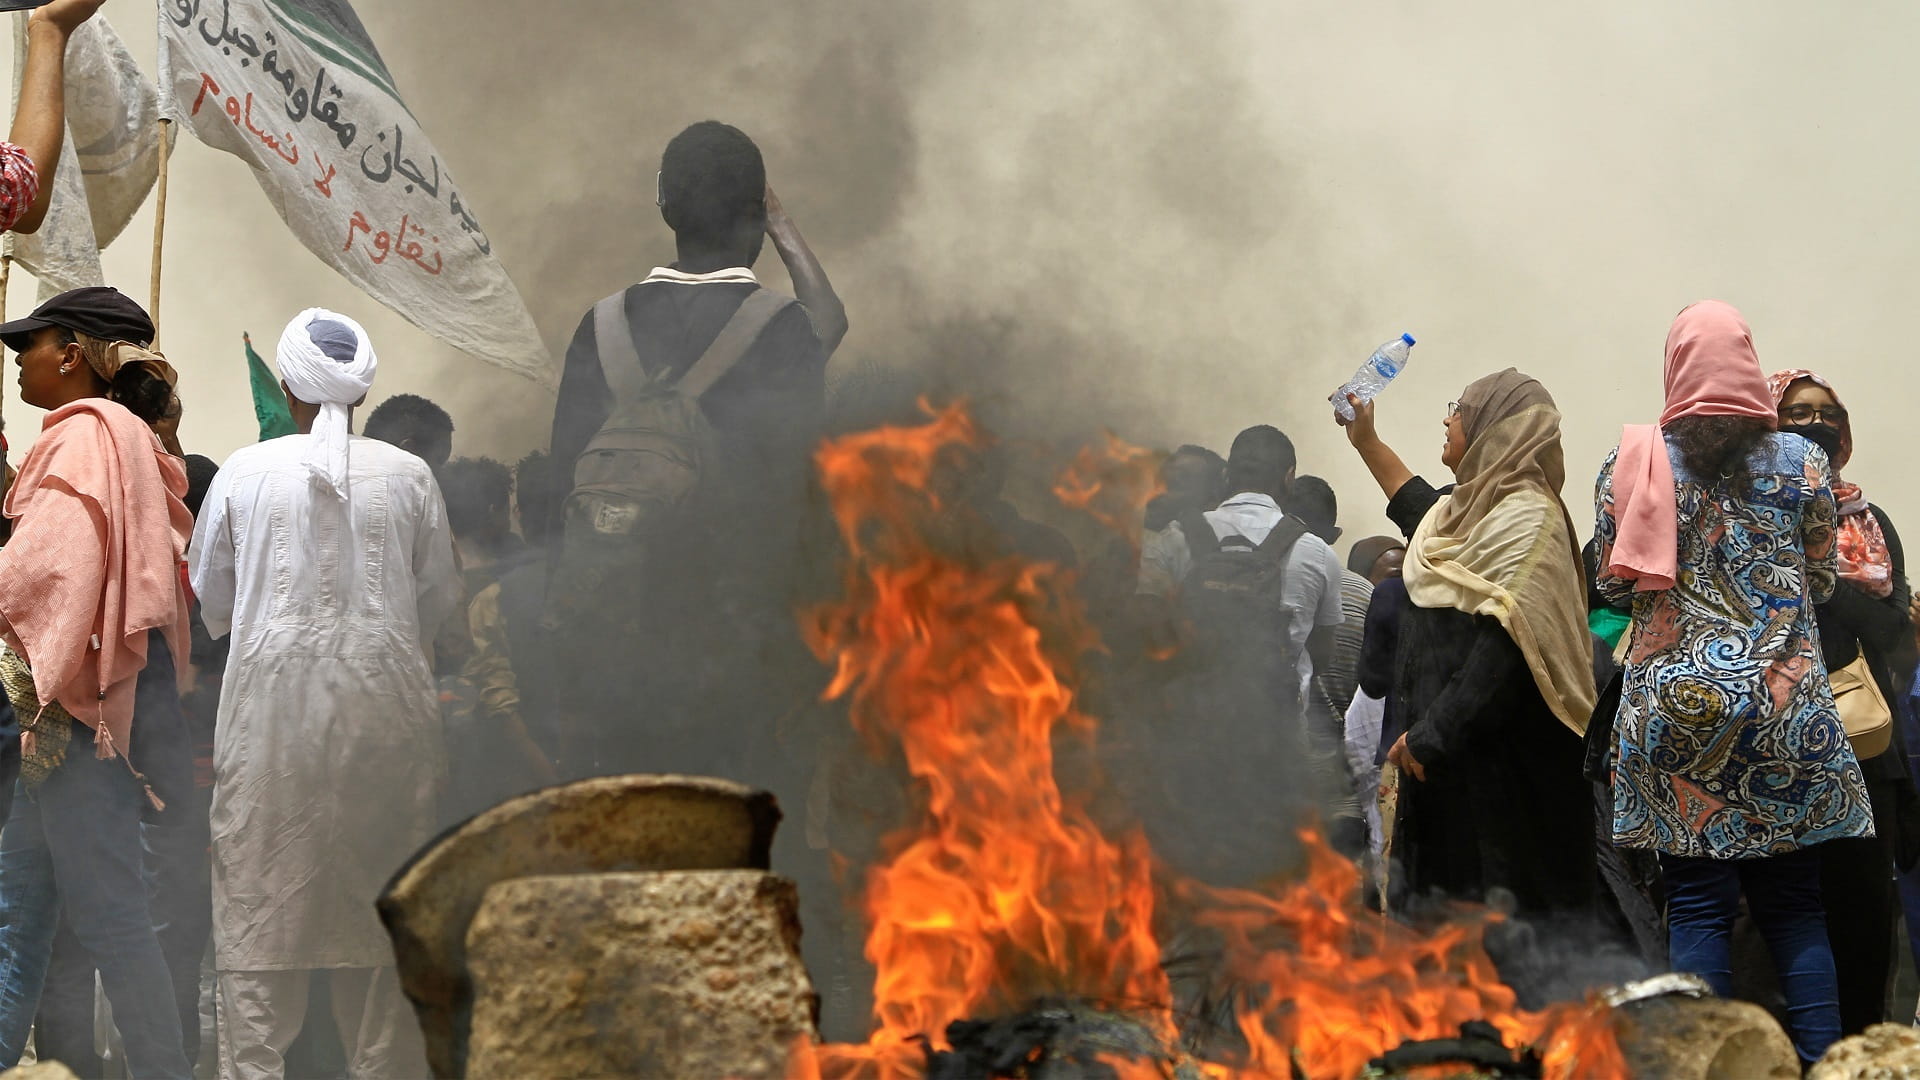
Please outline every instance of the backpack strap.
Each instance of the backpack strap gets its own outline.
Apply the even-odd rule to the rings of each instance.
[[[685,397],[696,400],[735,367],[757,340],[776,315],[797,301],[763,288],[759,288],[745,299],[703,354],[677,381],[676,386]]]
[[[592,313],[595,341],[603,375],[616,402],[631,401],[651,381],[653,373],[644,366],[635,344],[626,310],[626,299],[630,290],[623,290],[596,302]]]
[[[1218,551],[1220,547],[1220,540],[1202,511],[1190,510],[1176,518],[1180,526],[1190,554],[1194,559]]]
[[[1269,554],[1277,560],[1284,561],[1297,542],[1310,531],[1301,519],[1293,515],[1283,515],[1282,519],[1256,549],[1264,554]]]

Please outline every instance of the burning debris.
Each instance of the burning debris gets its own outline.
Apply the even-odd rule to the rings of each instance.
[[[1010,557],[975,565],[949,556],[937,537],[948,516],[935,475],[947,448],[978,446],[986,437],[961,405],[930,411],[927,423],[861,432],[828,442],[816,458],[849,559],[843,601],[812,613],[805,628],[816,653],[836,667],[828,698],[846,701],[857,729],[876,745],[896,744],[923,793],[917,821],[893,834],[866,879],[867,955],[876,968],[876,1028],[867,1044],[800,1047],[790,1075],[830,1080],[948,1075],[1167,1075],[1188,1049],[1204,1075],[1315,1079],[1356,1076],[1392,1051],[1418,1057],[1436,1039],[1476,1058],[1562,1080],[1626,1076],[1606,1004],[1570,1004],[1535,1013],[1520,1009],[1480,944],[1486,915],[1469,915],[1425,935],[1383,918],[1362,903],[1362,872],[1308,831],[1304,879],[1269,891],[1226,890],[1170,879],[1137,829],[1113,831],[1094,819],[1086,792],[1063,790],[1054,769],[1061,746],[1093,743],[1099,725],[1084,710],[1074,660],[1095,642],[1075,594],[1055,567]],[[1224,1035],[1177,1012],[1162,945],[1181,924],[1203,928],[1220,942],[1215,978],[1230,989],[1232,1024]],[[1111,446],[1090,461],[1130,461]]]

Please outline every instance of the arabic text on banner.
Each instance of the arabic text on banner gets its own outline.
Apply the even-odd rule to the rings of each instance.
[[[552,386],[554,367],[527,310],[449,170],[399,96],[388,71],[347,0],[162,0],[159,6],[161,85],[169,113],[205,143],[245,159],[274,207],[301,242],[334,269],[424,331],[474,356]]]

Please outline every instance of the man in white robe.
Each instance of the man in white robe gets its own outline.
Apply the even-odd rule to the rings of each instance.
[[[365,399],[377,362],[363,329],[345,316],[312,308],[294,319],[281,339],[277,359],[299,433],[239,450],[222,467],[207,496],[191,550],[191,577],[208,629],[215,637],[231,632],[232,647],[218,714],[212,820],[220,1075],[227,1080],[282,1080],[285,1051],[301,1030],[312,972],[328,969],[333,1009],[353,1077],[425,1076],[426,1066],[414,1018],[398,987],[390,944],[375,914],[374,901],[388,877],[432,835],[446,767],[435,688],[424,643],[457,602],[459,585],[441,495],[425,462],[385,443],[350,436],[351,410]]]

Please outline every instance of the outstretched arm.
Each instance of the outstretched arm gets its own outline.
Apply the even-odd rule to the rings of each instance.
[[[835,292],[824,269],[804,239],[797,226],[784,209],[770,185],[766,191],[767,231],[794,285],[796,296],[811,318],[814,330],[829,358],[844,338],[849,326],[844,306]]]
[[[31,13],[27,28],[27,52],[21,78],[19,99],[9,139],[26,153],[38,176],[38,186],[30,203],[8,227],[19,233],[34,233],[46,216],[65,131],[64,102],[64,57],[70,34],[95,13],[105,0],[55,0]]]
[[[1361,402],[1356,396],[1349,394],[1348,400],[1353,412],[1353,420],[1343,423],[1350,443],[1358,452],[1385,496],[1390,500],[1415,476],[1394,450],[1377,435],[1374,419],[1374,402]]]

